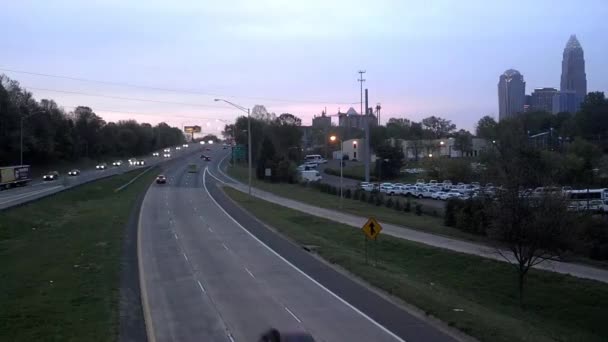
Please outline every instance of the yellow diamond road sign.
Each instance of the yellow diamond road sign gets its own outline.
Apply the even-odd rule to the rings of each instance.
[[[379,234],[382,229],[382,226],[378,223],[376,219],[372,217],[370,217],[367,222],[363,225],[362,229],[366,236],[370,239],[375,239]]]

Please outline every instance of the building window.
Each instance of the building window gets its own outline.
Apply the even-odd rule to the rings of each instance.
[[[353,153],[353,159],[357,159],[357,153],[355,150]]]

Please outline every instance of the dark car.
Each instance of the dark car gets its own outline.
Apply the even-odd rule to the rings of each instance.
[[[203,154],[200,158],[204,160],[205,161],[210,161],[210,157]]]
[[[166,184],[166,177],[163,175],[158,175],[156,178],[156,183],[159,184]]]
[[[59,173],[56,171],[52,171],[44,175],[43,176],[43,180],[46,181],[50,181],[57,180],[59,177]]]
[[[68,176],[79,176],[80,174],[80,170],[76,169],[73,169],[68,172]]]
[[[205,151],[210,151],[211,149],[207,147],[206,149],[205,147]]]

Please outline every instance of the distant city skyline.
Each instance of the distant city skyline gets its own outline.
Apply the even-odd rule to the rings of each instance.
[[[4,37],[0,68],[66,76],[123,84],[133,84],[195,92],[171,92],[45,77],[0,70],[30,90],[36,99],[51,98],[68,110],[79,105],[90,106],[108,122],[131,118],[141,122],[155,123],[165,121],[173,125],[195,124],[216,129],[221,125],[214,119],[231,121],[241,113],[212,101],[218,94],[246,107],[262,104],[275,113],[289,112],[300,117],[307,126],[325,108],[332,113],[352,107],[359,110],[358,70],[366,70],[364,87],[370,88],[370,107],[382,103],[382,123],[391,117],[404,117],[415,121],[433,115],[451,120],[460,128],[472,130],[479,118],[488,114],[498,118],[496,79],[504,70],[515,68],[523,74],[529,89],[559,86],[564,43],[571,34],[576,34],[584,48],[588,91],[608,91],[607,45],[604,34],[608,31],[608,7],[605,0],[588,0],[583,7],[576,3],[545,0],[530,2],[522,0],[490,3],[480,0],[458,2],[439,0],[431,4],[403,1],[330,1],[284,2],[272,0],[202,3],[198,1],[183,1],[178,4],[152,0],[142,7],[140,3],[114,0],[93,3],[60,0],[52,2],[8,2],[3,5],[3,22],[13,33]],[[513,8],[527,9],[513,16]],[[129,100],[124,98],[153,100],[158,102]]]

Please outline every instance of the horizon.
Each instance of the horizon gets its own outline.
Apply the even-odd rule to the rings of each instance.
[[[414,121],[433,115],[451,120],[458,127],[473,131],[477,121],[486,114],[498,119],[497,85],[499,76],[507,69],[516,69],[523,75],[528,95],[536,88],[559,87],[562,53],[571,34],[576,35],[584,49],[589,92],[608,90],[608,68],[604,65],[608,49],[602,33],[608,31],[608,7],[603,1],[589,1],[584,5],[541,1],[530,4],[524,1],[488,5],[478,0],[456,5],[444,0],[427,6],[389,1],[354,4],[350,2],[327,3],[316,1],[299,4],[265,1],[260,6],[240,1],[202,6],[194,1],[180,7],[152,1],[144,9],[135,4],[113,1],[97,4],[62,1],[54,4],[7,4],[4,12],[12,15],[4,20],[7,26],[17,28],[7,39],[0,63],[0,72],[17,81],[37,99],[53,99],[68,112],[78,105],[90,107],[106,121],[132,119],[153,124],[163,121],[175,127],[197,124],[219,135],[217,120],[232,121],[242,113],[212,100],[216,97],[224,97],[248,108],[258,104],[279,115],[286,112],[299,116],[305,126],[326,107],[329,115],[352,107],[359,113],[359,70],[366,70],[364,88],[369,88],[370,108],[381,102],[383,124],[391,117],[404,117]],[[13,70],[101,81],[96,83],[19,73]],[[526,8],[520,16],[511,16],[509,10]],[[507,18],[510,26],[495,25]],[[118,84],[135,84],[150,88],[130,87]]]

